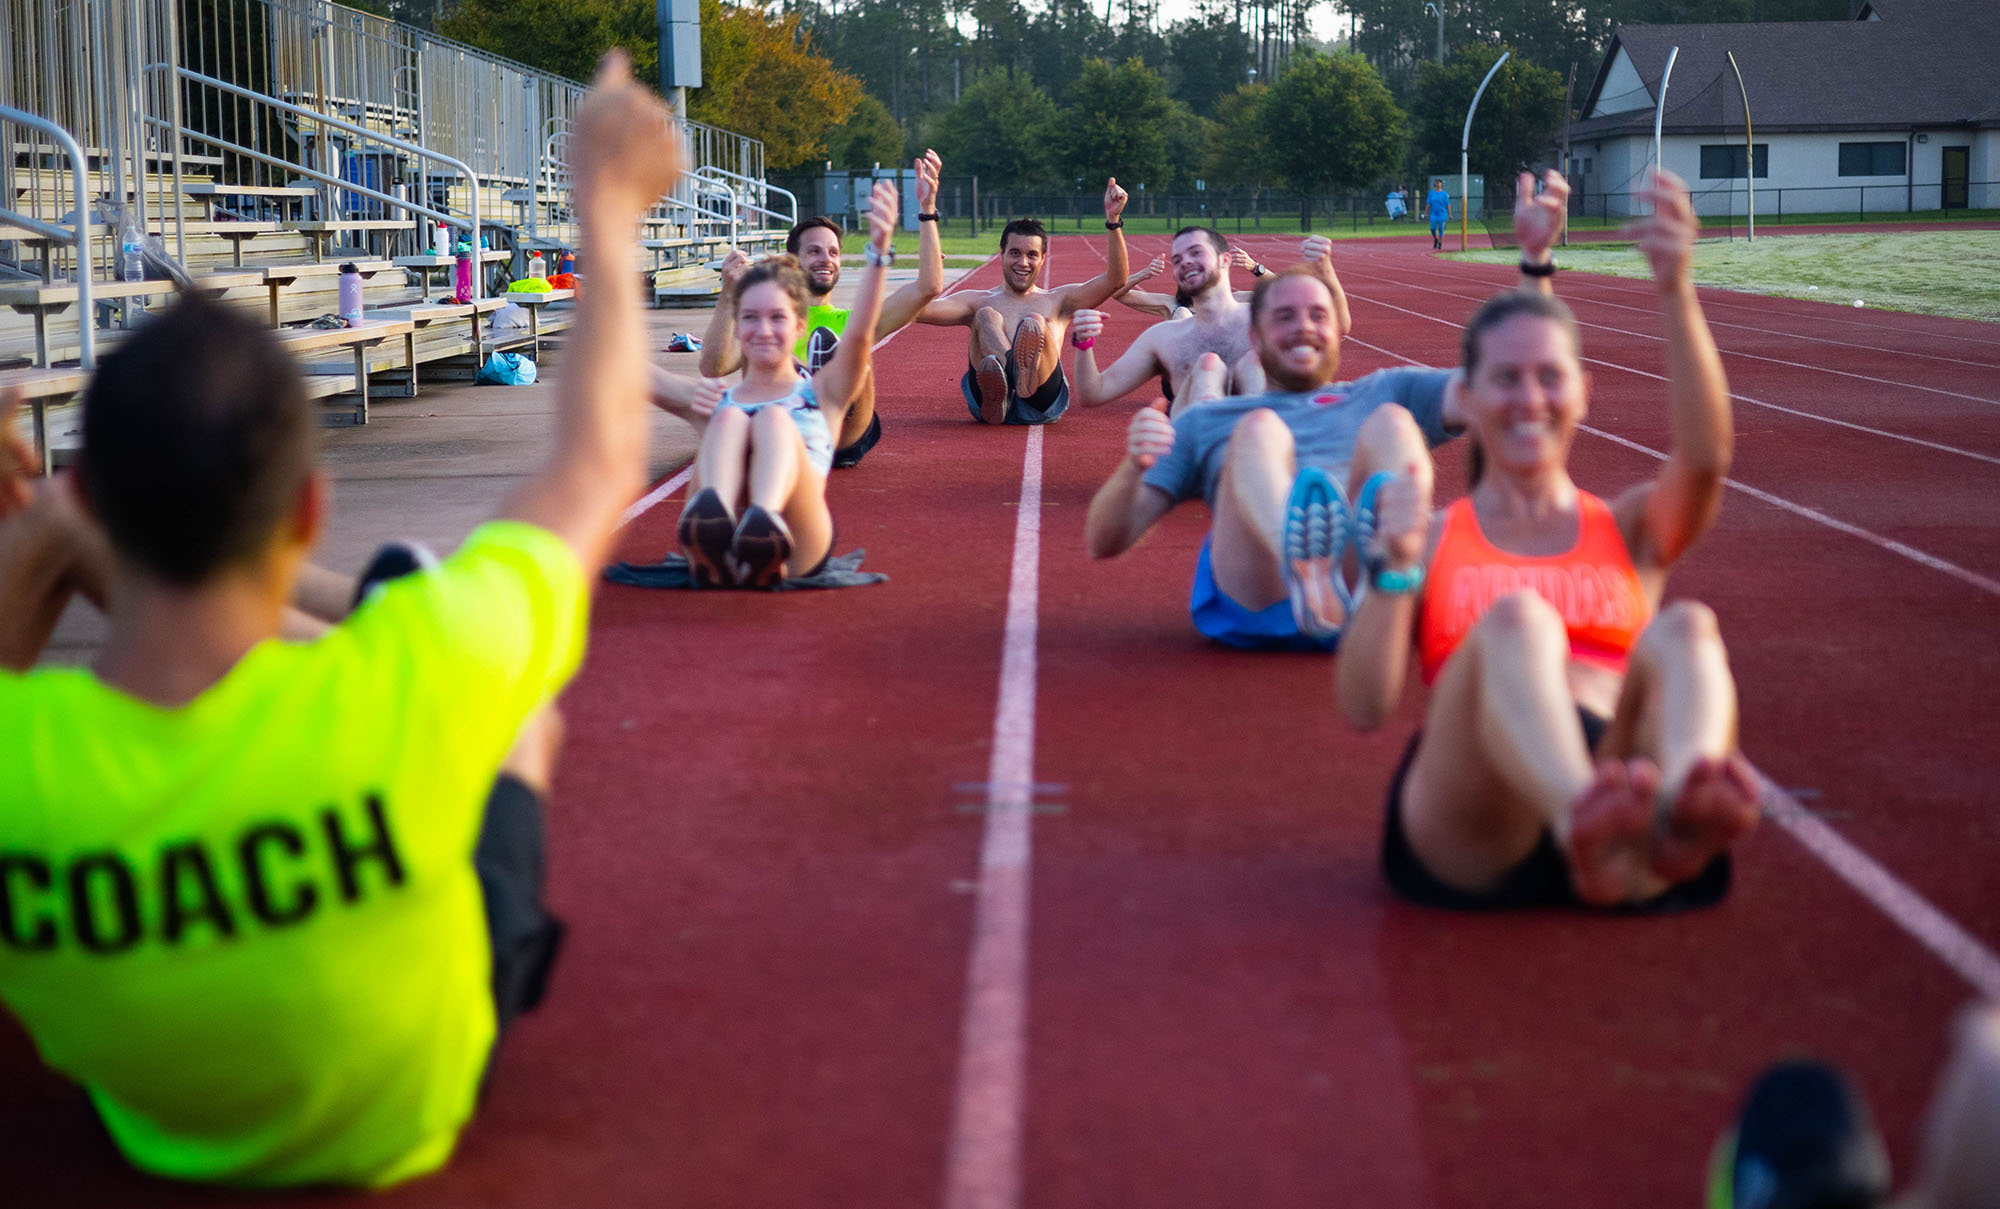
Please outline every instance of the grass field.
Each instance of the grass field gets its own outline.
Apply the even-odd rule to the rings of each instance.
[[[2000,231],[1962,231],[1857,233],[1774,236],[1751,242],[1703,242],[1697,250],[1694,272],[1698,284],[1850,305],[1858,298],[1867,307],[2000,321]],[[1602,244],[1562,248],[1557,258],[1566,270],[1639,278],[1649,276],[1646,264],[1631,244]],[[1489,263],[1513,263],[1517,251],[1497,250],[1450,254],[1450,258]]]

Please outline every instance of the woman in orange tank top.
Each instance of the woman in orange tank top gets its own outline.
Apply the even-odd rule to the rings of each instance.
[[[1578,489],[1568,475],[1568,451],[1587,408],[1576,321],[1551,295],[1517,291],[1488,301],[1464,333],[1465,410],[1474,440],[1474,491],[1434,518],[1430,510],[1431,467],[1421,445],[1411,447],[1400,475],[1376,475],[1367,553],[1372,585],[1345,630],[1337,672],[1340,707],[1358,728],[1379,726],[1400,699],[1413,645],[1431,693],[1424,729],[1413,739],[1391,790],[1383,853],[1385,872],[1399,893],[1429,904],[1467,908],[1557,904],[1664,909],[1714,903],[1728,888],[1728,849],[1755,824],[1755,779],[1735,748],[1736,694],[1713,614],[1693,601],[1658,607],[1667,570],[1711,525],[1719,509],[1732,443],[1728,385],[1689,276],[1697,225],[1685,184],[1663,172],[1650,185],[1653,214],[1638,226],[1659,292],[1669,373],[1671,452],[1657,476],[1604,500]]]

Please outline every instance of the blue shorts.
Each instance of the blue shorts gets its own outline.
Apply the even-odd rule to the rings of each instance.
[[[1014,365],[1010,356],[1006,360],[1009,395],[1003,425],[1030,425],[1052,423],[1063,415],[1070,403],[1069,389],[1060,363],[1032,397],[1023,400],[1013,393]],[[973,418],[979,421],[981,414],[975,371],[969,366],[960,380],[962,396]]]
[[[1429,224],[1431,233],[1435,236],[1440,236],[1444,233],[1447,220],[1442,218],[1432,218]]]
[[[1196,563],[1189,609],[1196,629],[1211,640],[1242,649],[1267,649],[1331,653],[1337,649],[1338,637],[1322,640],[1303,635],[1297,627],[1289,600],[1281,600],[1261,611],[1253,611],[1230,598],[1216,584],[1212,570],[1209,539],[1205,539]]]

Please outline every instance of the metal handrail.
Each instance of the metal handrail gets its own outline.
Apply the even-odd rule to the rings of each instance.
[[[177,79],[191,80],[309,119],[317,124],[346,131],[394,149],[456,169],[466,179],[468,191],[468,216],[466,220],[412,201],[397,198],[349,181],[286,161],[273,161],[319,181],[416,213],[432,216],[451,226],[464,226],[476,260],[480,237],[479,204],[480,179],[469,165],[452,157],[336,117],[242,87],[190,69],[162,63],[148,65],[145,70],[171,69]],[[265,155],[211,136],[196,134],[202,141],[259,159],[272,160]],[[480,273],[473,273],[473,298],[480,297]]]
[[[740,182],[763,193],[773,192],[782,194],[791,201],[791,213],[788,217],[759,203],[751,202],[743,203],[773,218],[785,218],[787,225],[797,225],[799,204],[797,196],[784,188],[712,165],[704,165],[693,172],[698,177],[708,177]]]
[[[76,246],[77,304],[80,364],[84,370],[94,370],[94,315],[91,262],[88,253],[88,246],[94,226],[91,217],[94,212],[84,186],[84,156],[74,137],[54,122],[9,106],[0,106],[0,120],[7,120],[46,132],[61,146],[71,163],[75,226],[67,229],[0,206],[0,213],[16,224],[53,239],[67,238]]]

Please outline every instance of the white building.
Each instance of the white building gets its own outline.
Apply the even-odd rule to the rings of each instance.
[[[1622,26],[1616,31],[1571,132],[1573,191],[1586,195],[1584,213],[1628,214],[1652,158],[1656,103],[1671,47],[1680,51],[1668,84],[1661,140],[1662,163],[1691,183],[1702,214],[1746,212],[1744,99],[1725,54],[1732,51],[1748,98],[1754,132],[1756,213],[1849,215],[2000,206],[2000,0],[1862,0],[1854,21]]]

